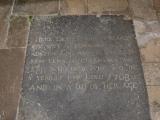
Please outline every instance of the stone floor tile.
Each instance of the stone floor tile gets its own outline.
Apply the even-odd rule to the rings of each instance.
[[[147,85],[160,85],[160,63],[143,63],[143,67],[145,79],[146,79]]]
[[[160,62],[160,53],[159,55],[160,51],[160,23],[157,21],[148,21],[134,20],[134,24],[136,35],[137,42],[140,49],[142,61],[145,62]]]
[[[148,42],[145,46],[145,47],[140,48],[141,57],[143,62],[160,62],[160,38],[156,39],[155,39]]]
[[[95,16],[79,16],[55,17],[49,16],[51,17],[35,17],[32,23],[30,33],[28,51],[23,82],[23,88],[19,111],[19,120],[38,120],[52,120],[56,119],[65,120],[92,120],[107,120],[124,120],[122,119],[129,120],[129,118],[140,120],[149,120],[148,101],[146,98],[146,92],[139,59],[134,33],[131,21],[124,20],[122,16],[102,16],[98,18]],[[107,106],[109,110],[105,115],[106,109]],[[128,76],[132,76],[131,81],[128,81],[130,77]],[[81,76],[77,75],[81,72]],[[106,86],[103,87],[105,81]],[[122,58],[127,57],[127,60]],[[130,50],[129,54],[127,50]],[[107,80],[108,78],[113,80]],[[117,79],[121,79],[121,82]],[[78,88],[82,85],[82,88]]]
[[[92,14],[97,13],[104,14],[110,12],[116,12],[121,11],[119,12],[126,11],[127,7],[128,9],[128,4],[127,0],[88,0],[88,13],[90,14],[94,13]]]
[[[160,25],[159,21],[155,20],[157,21],[138,20],[133,20],[134,24],[135,32],[136,32],[136,36],[139,47],[144,47],[148,42],[157,38],[160,38]]]
[[[19,96],[21,79],[22,79],[22,75],[24,62],[25,53],[25,49],[1,49],[0,52],[0,120],[14,120],[16,115],[17,108]]]
[[[157,11],[157,16],[160,23],[160,10],[158,13]]]
[[[144,47],[148,42],[157,38],[160,38],[160,25],[159,21],[155,20],[157,21],[138,20],[135,20],[134,18],[133,23],[134,21],[134,26],[136,34],[136,36],[139,47]]]
[[[129,5],[130,9],[133,13],[133,15],[135,18],[139,18],[149,20],[155,20],[157,19],[156,12],[153,8],[153,4],[152,4],[151,0],[129,0]]]
[[[83,15],[87,14],[87,0],[61,0],[60,3],[60,13],[63,15]]]
[[[153,0],[154,6],[157,11],[160,11],[160,0]]]
[[[20,15],[41,15],[54,14],[58,13],[59,7],[58,8],[59,4],[59,0],[16,0],[14,9],[14,13]]]
[[[160,120],[160,86],[148,86],[147,90],[148,90],[149,101],[151,114],[152,120]]]
[[[5,47],[5,42],[7,35],[7,31],[9,19],[8,18],[9,15],[11,10],[12,0],[0,0],[0,48],[5,48],[6,46]]]
[[[10,22],[10,26],[8,35],[7,46],[7,47],[11,48],[9,47],[25,47],[27,42],[27,40],[29,29],[29,18],[27,17],[20,17],[12,16]]]

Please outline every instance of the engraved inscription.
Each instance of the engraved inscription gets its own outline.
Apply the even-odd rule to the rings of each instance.
[[[107,120],[150,120],[146,92],[139,55],[135,39],[134,31],[132,26],[132,22],[124,20],[122,16],[103,16],[99,17],[93,16],[64,16],[60,17],[35,17],[31,26],[27,51],[26,65],[25,66],[22,95],[20,103],[19,116],[28,120],[34,120],[37,112],[37,114],[41,113],[39,120]]]

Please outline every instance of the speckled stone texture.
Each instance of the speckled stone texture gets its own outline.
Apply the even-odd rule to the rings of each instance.
[[[61,17],[35,17],[32,23],[30,33],[25,68],[24,77],[22,85],[22,95],[18,115],[18,120],[52,120],[56,119],[61,120],[118,120],[150,120],[146,88],[144,81],[138,49],[136,42],[132,21],[124,20],[122,16],[103,16],[99,17],[93,16],[63,16]]]
[[[100,16],[103,14],[111,15],[116,14],[125,15],[130,19],[132,18],[134,22],[134,26],[136,34],[136,38],[138,43],[141,55],[141,60],[143,64],[144,73],[148,89],[149,100],[151,111],[152,116],[152,120],[160,120],[160,96],[159,92],[160,88],[159,83],[159,75],[160,69],[159,71],[160,58],[159,54],[160,50],[159,42],[160,38],[160,8],[159,0],[56,0],[58,1],[52,0],[17,0],[13,3],[14,0],[0,0],[0,52],[7,54],[9,57],[4,56],[4,54],[0,54],[6,58],[4,58],[2,64],[8,61],[12,61],[12,63],[16,63],[15,61],[21,60],[21,57],[14,58],[11,54],[15,54],[11,50],[16,48],[21,48],[25,50],[27,44],[29,28],[29,24],[31,16],[35,16],[39,15],[44,16],[51,15],[49,16],[54,16],[59,14],[64,15],[83,15],[90,14]],[[6,105],[2,105],[0,113],[1,119],[7,118],[15,117],[17,105],[15,103],[16,98],[11,95],[7,99],[11,102],[6,103],[2,102]],[[6,80],[11,75],[10,71],[16,71],[15,67],[10,66],[12,67],[7,66],[4,71],[4,67],[0,67],[0,71],[2,71],[5,73],[9,73],[2,77]],[[11,87],[16,78],[13,77],[12,82],[2,83],[4,86]],[[20,76],[22,71],[17,70],[20,72],[15,75]],[[7,94],[7,89],[5,89],[4,95]],[[10,109],[10,106],[14,106],[14,108]],[[5,51],[10,51],[10,54],[9,54]],[[8,109],[4,110],[3,107]],[[13,110],[13,113],[10,112]],[[19,97],[18,95],[15,96]]]

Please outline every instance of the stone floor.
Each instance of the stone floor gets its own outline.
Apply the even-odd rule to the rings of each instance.
[[[25,61],[26,50],[28,35],[30,28],[30,23],[32,19],[32,16],[43,16],[50,15],[48,16],[63,15],[98,15],[96,16],[105,15],[122,15],[126,16],[126,19],[132,19],[134,23],[138,46],[141,54],[141,58],[148,91],[151,112],[152,120],[160,120],[160,0],[110,0],[0,0],[0,83],[0,120],[14,120],[16,117],[16,113],[18,106],[19,97],[21,89],[21,84],[23,72],[23,68]]]

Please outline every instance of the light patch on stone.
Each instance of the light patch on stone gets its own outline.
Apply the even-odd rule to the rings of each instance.
[[[134,20],[134,24],[135,28],[136,36],[139,48],[140,47],[145,47],[146,44],[150,41],[154,40],[158,38],[160,38],[160,25],[158,21],[146,21]]]

